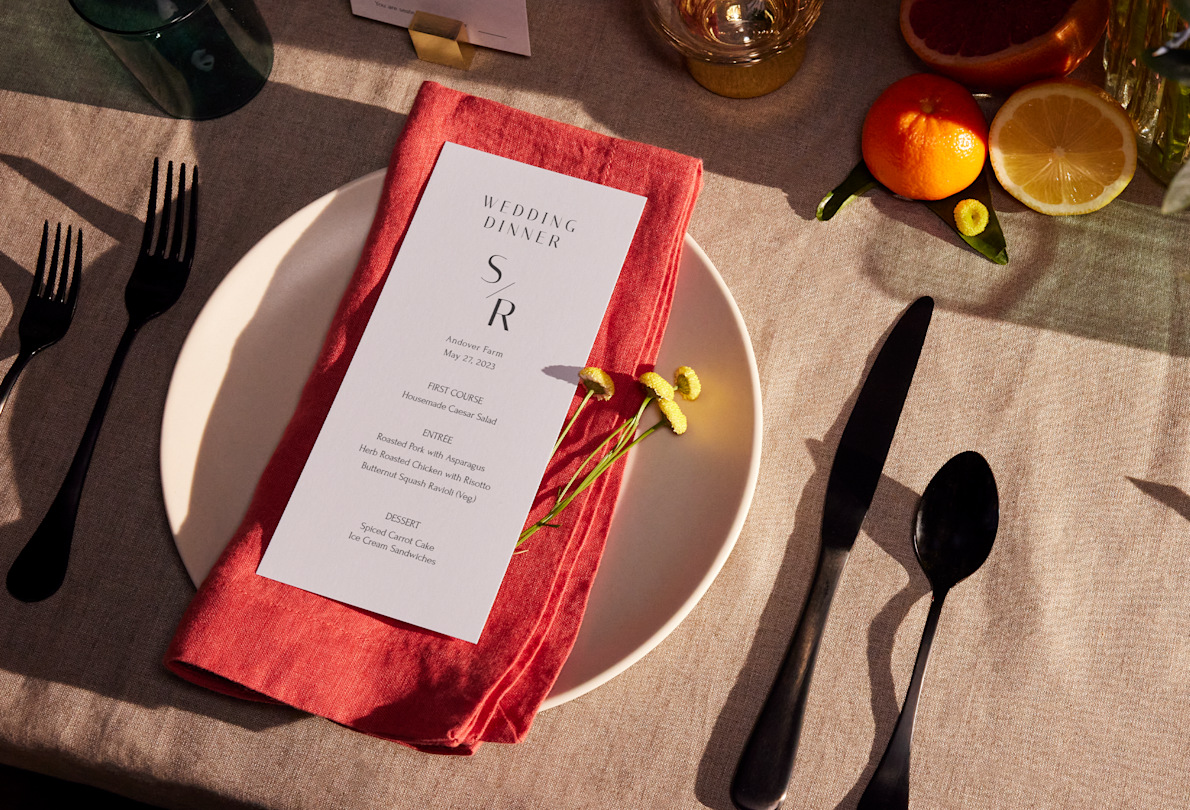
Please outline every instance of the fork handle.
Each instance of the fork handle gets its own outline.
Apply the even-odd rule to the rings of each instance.
[[[59,589],[65,578],[79,503],[91,459],[110,399],[125,358],[139,327],[130,322],[116,350],[79,446],[63,483],[42,522],[14,561],[7,574],[6,585],[11,595],[24,602],[38,602],[51,596]]]
[[[18,377],[26,365],[33,355],[33,352],[25,352],[21,351],[18,355],[0,383],[0,415],[2,413],[10,393]]]

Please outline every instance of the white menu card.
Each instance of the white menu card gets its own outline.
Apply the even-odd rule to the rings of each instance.
[[[449,143],[441,152],[343,382],[257,572],[262,576],[465,641],[478,641],[561,428],[644,207],[643,197]]]
[[[357,15],[408,28],[415,13],[420,11],[463,22],[467,28],[467,39],[471,44],[530,56],[527,4],[525,0],[415,0],[351,0],[352,12]]]

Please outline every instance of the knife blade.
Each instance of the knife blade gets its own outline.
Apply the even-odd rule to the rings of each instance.
[[[791,776],[817,651],[835,589],[878,484],[915,371],[933,311],[933,300],[927,295],[911,304],[893,327],[865,379],[840,438],[827,482],[821,529],[821,546],[814,577],[802,614],[780,668],[740,758],[731,785],[731,800],[739,810],[775,810],[784,799]]]

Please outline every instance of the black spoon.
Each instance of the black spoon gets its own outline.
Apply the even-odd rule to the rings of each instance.
[[[993,474],[985,459],[979,453],[969,451],[953,456],[935,475],[922,494],[915,521],[913,539],[915,554],[932,587],[933,594],[907,695],[891,738],[876,771],[860,799],[856,810],[908,810],[910,751],[916,709],[930,650],[945,597],[952,587],[979,569],[989,555],[998,527],[999,505],[997,488]]]

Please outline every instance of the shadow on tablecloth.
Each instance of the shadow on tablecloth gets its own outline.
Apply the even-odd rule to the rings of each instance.
[[[738,759],[776,673],[802,609],[817,560],[824,497],[835,450],[858,393],[858,386],[823,440],[806,440],[815,469],[799,496],[792,530],[773,589],[764,609],[746,661],[718,717],[698,769],[695,788],[698,801],[716,810],[732,810],[729,787]],[[914,556],[911,538],[912,521],[920,495],[889,476],[882,476],[863,526],[871,539],[908,572],[908,582],[872,617],[866,633],[870,702],[875,728],[868,761],[856,783],[839,804],[839,810],[854,806],[879,762],[896,721],[903,694],[898,695],[891,666],[895,634],[913,607],[931,589]],[[883,343],[883,338],[869,355],[868,369]],[[829,622],[843,621],[845,615],[835,611]]]
[[[429,78],[516,106],[521,93],[560,99],[559,118],[573,118],[564,102],[571,98],[607,132],[702,158],[709,172],[785,193],[791,215],[781,228],[804,228],[815,241],[843,239],[850,254],[868,258],[864,271],[874,284],[906,304],[928,289],[943,309],[1179,356],[1190,355],[1190,331],[1184,319],[1185,216],[1163,217],[1155,212],[1164,189],[1141,169],[1122,197],[1102,212],[1082,217],[1045,217],[1028,210],[993,184],[993,198],[1008,240],[1009,266],[996,266],[972,253],[924,206],[875,190],[825,224],[814,221],[815,206],[850,170],[859,157],[858,134],[867,105],[894,78],[919,68],[905,48],[873,50],[877,64],[835,58],[830,42],[858,42],[896,30],[895,5],[856,14],[843,3],[828,3],[808,40],[805,64],[790,83],[773,94],[750,100],[727,100],[703,90],[686,75],[677,56],[652,36],[637,3],[611,4],[594,20],[585,4],[529,3],[534,50],[531,59],[481,48],[470,72],[417,62],[404,29],[351,15],[347,3],[290,5],[276,0],[257,0],[276,42],[277,59],[270,85],[305,81],[328,58],[397,72],[394,85]],[[15,5],[0,20],[0,88],[157,116],[162,116],[98,39],[64,3]],[[579,58],[572,31],[587,31],[591,39]],[[1094,59],[1076,74],[1096,82]],[[602,81],[631,67],[633,81]],[[983,99],[984,113],[993,114],[1000,100]],[[741,228],[764,229],[772,224],[741,221]],[[721,267],[728,279],[739,268]],[[1152,257],[1137,268],[1136,256]]]
[[[310,719],[296,710],[230,699],[189,684],[167,673],[160,660],[194,590],[175,551],[162,501],[159,454],[162,409],[177,354],[202,306],[235,263],[272,228],[314,199],[385,165],[406,117],[380,107],[270,84],[249,106],[221,120],[193,123],[155,116],[138,118],[126,154],[109,148],[65,153],[36,144],[6,144],[0,163],[13,215],[30,220],[28,249],[15,255],[0,254],[0,281],[11,300],[9,320],[0,332],[0,356],[11,358],[17,348],[17,322],[28,292],[42,220],[72,222],[85,228],[83,284],[73,325],[66,338],[31,361],[3,413],[3,437],[11,448],[11,464],[0,500],[0,564],[6,569],[41,520],[68,468],[126,320],[122,293],[138,252],[153,156],[199,165],[201,191],[197,256],[186,291],[177,305],[141,330],[119,378],[84,489],[69,573],[59,593],[43,602],[26,606],[5,594],[0,599],[0,669],[27,677],[34,692],[21,699],[32,709],[41,699],[69,709],[69,701],[107,698],[148,707],[199,713],[252,731]],[[71,138],[119,138],[130,117],[104,108],[71,105],[54,111]],[[344,121],[351,122],[352,140],[344,141]],[[195,497],[219,498],[217,488]]]

